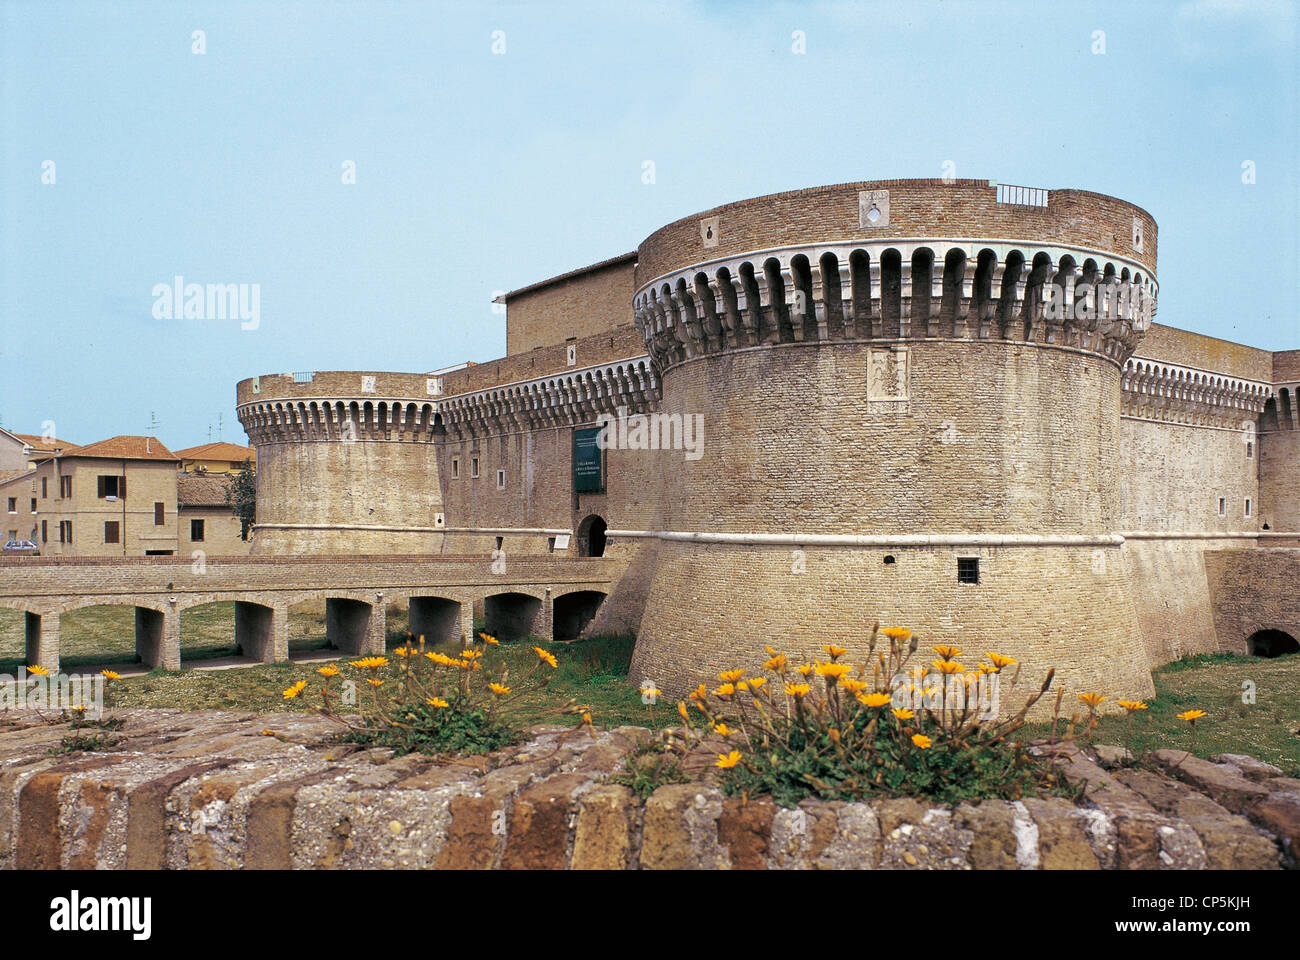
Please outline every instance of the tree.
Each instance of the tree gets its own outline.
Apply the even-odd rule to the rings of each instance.
[[[247,540],[249,530],[255,521],[256,507],[255,473],[251,464],[251,459],[246,458],[239,472],[235,474],[226,489],[226,502],[231,505],[233,514],[241,520],[241,539]]]

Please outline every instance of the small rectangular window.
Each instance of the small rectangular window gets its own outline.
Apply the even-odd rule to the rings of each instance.
[[[119,543],[119,539],[120,525],[119,521],[107,521],[104,525],[104,542],[107,544],[114,544]]]
[[[46,477],[41,477],[41,498],[48,498],[48,486]]]
[[[471,478],[479,478],[479,458],[473,457],[471,464]]]
[[[505,489],[505,474],[504,470],[497,470],[497,489]]]
[[[191,519],[191,527],[190,538],[192,542],[200,542],[204,541],[204,527],[205,521],[201,519]]]
[[[17,513],[17,497],[9,497],[8,500],[8,513]]]
[[[154,507],[154,523],[157,527],[165,524],[165,504],[162,502],[155,502]]]
[[[1253,441],[1247,441],[1246,446],[1246,455],[1247,459],[1253,459],[1254,450],[1254,446]]]
[[[60,521],[59,530],[59,542],[62,544],[73,544],[73,534],[72,521]]]
[[[957,578],[959,583],[968,584],[979,584],[979,557],[957,557]]]
[[[30,500],[30,509],[32,513],[38,513],[38,503],[37,498],[33,497]]]
[[[69,499],[72,497],[72,475],[60,476],[60,498]]]
[[[1226,516],[1226,498],[1219,498],[1218,503],[1218,512],[1219,516]]]
[[[459,457],[453,457],[451,461],[451,474],[453,479],[459,479]]]
[[[1244,514],[1246,518],[1250,518],[1252,515],[1252,502],[1250,498],[1245,498],[1245,507]]]
[[[48,543],[48,520],[41,520],[41,538],[42,544]]]
[[[122,495],[120,491],[124,485],[121,481],[124,479],[117,476],[101,475],[97,478],[98,485],[97,496],[100,498],[111,498],[115,499]]]

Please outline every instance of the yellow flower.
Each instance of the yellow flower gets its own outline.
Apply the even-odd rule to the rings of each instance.
[[[662,692],[652,683],[646,683],[640,688],[640,692],[643,697],[650,698],[657,698]]]
[[[1133,712],[1148,709],[1147,703],[1140,701],[1134,701],[1120,700],[1117,704],[1130,713]]]
[[[683,721],[689,725],[689,716],[685,702],[680,700],[677,706],[677,710]]]
[[[836,646],[832,644],[823,645],[823,648],[831,658],[833,660],[837,659],[847,653],[847,649]]]
[[[866,690],[868,686],[867,682],[861,680],[845,677],[840,680],[840,686],[852,693],[860,693]]]
[[[287,700],[296,698],[307,686],[307,680],[300,680],[287,689],[283,691],[283,698]]]
[[[472,660],[483,656],[482,651],[469,648],[465,648],[459,651],[459,658]]]
[[[426,703],[432,707],[440,709],[447,708],[449,705],[447,701],[437,697],[426,698]]]
[[[1197,709],[1184,712],[1177,715],[1179,719],[1192,723],[1206,715],[1205,711]]]
[[[593,721],[590,712],[584,712],[582,715],[582,722],[589,726],[593,725]]]
[[[507,686],[493,682],[488,684],[489,690],[499,696],[507,695],[511,692],[511,688]]]
[[[735,692],[735,686],[731,683],[724,683],[712,692],[714,695],[720,697],[732,696]]]
[[[328,679],[338,675],[340,672],[336,664],[331,663],[317,669],[318,674]]]
[[[1000,654],[992,652],[988,652],[986,656],[998,670],[1008,666],[1016,665],[1018,661],[1012,658],[1004,656]]]
[[[716,764],[718,768],[729,769],[735,767],[740,761],[742,756],[740,752],[734,750],[727,754],[718,754],[719,758]]]
[[[1100,703],[1106,699],[1105,697],[1096,693],[1090,692],[1078,696],[1078,700],[1091,708],[1097,707]]]
[[[723,737],[730,737],[735,731],[733,729],[726,726],[725,722],[720,722],[713,727],[714,732]]]
[[[494,637],[482,631],[478,636],[486,643],[492,645],[499,645],[499,641]]]
[[[939,660],[932,662],[935,669],[944,674],[949,675],[963,672],[965,668],[959,663],[953,660],[946,660]]]
[[[698,701],[702,701],[706,699],[707,693],[705,686],[702,682],[696,689],[689,694],[690,699]]]
[[[380,656],[369,656],[353,661],[348,661],[351,666],[361,669],[376,670],[388,665],[388,661],[386,657]]]
[[[886,693],[872,693],[870,694],[858,694],[856,698],[860,702],[866,706],[874,708],[882,707],[892,702],[892,698],[890,694]]]
[[[784,688],[785,693],[790,696],[801,699],[807,695],[811,689],[809,684],[786,684]]]
[[[851,666],[847,664],[828,662],[822,662],[817,664],[816,671],[819,676],[838,679],[848,674],[852,670]]]
[[[747,682],[751,691],[756,691],[766,684],[766,678],[760,677],[750,678]]]
[[[982,675],[995,674],[1000,672],[1000,668],[991,664],[980,663],[977,668],[979,673]]]
[[[796,668],[800,674],[806,677],[810,676],[814,669],[811,664],[805,664]]]
[[[787,670],[787,660],[785,654],[776,654],[766,661],[765,668],[771,671],[784,674]]]
[[[111,670],[106,669],[101,671],[101,675],[105,677],[108,682],[116,681],[121,679],[121,675]]]
[[[881,631],[884,635],[894,640],[905,641],[911,638],[912,633],[910,629],[899,627],[890,627]]]
[[[932,746],[932,742],[930,738],[921,734],[914,734],[911,738],[914,745],[921,749],[927,749]]]
[[[939,655],[942,660],[953,660],[962,655],[962,650],[951,646],[941,644],[933,647],[933,651]]]
[[[745,673],[741,670],[729,670],[718,674],[718,679],[724,683],[734,684],[742,678]]]
[[[26,666],[27,673],[36,676],[49,676],[49,671],[45,668],[38,665]]]
[[[371,678],[367,678],[367,683],[374,687],[379,687],[383,685],[385,681],[381,679]]]
[[[553,654],[539,647],[533,647],[540,661],[547,663],[551,668],[557,668],[557,661]]]
[[[896,719],[903,721],[914,719],[914,714],[911,710],[903,708],[898,709],[893,709],[892,712]]]
[[[400,657],[407,658],[418,655],[418,652],[415,648],[404,646],[396,647],[393,652]]]

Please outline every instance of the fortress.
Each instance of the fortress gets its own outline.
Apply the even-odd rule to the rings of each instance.
[[[1001,187],[988,181],[890,180],[811,188],[727,204],[661,227],[632,252],[507,294],[507,356],[430,373],[340,372],[263,375],[237,384],[238,415],[258,453],[255,555],[479,555],[495,574],[532,555],[604,556],[611,586],[558,599],[510,593],[486,607],[490,629],[504,633],[556,635],[627,629],[638,636],[632,675],[676,696],[723,669],[754,664],[767,644],[809,657],[830,641],[858,651],[874,620],[913,627],[927,643],[948,641],[976,655],[993,648],[1021,660],[1031,681],[1053,665],[1069,691],[1136,697],[1152,694],[1151,667],[1187,654],[1224,650],[1269,654],[1292,648],[1300,631],[1300,417],[1300,350],[1269,352],[1155,324],[1158,226],[1143,208],[1096,192]]]

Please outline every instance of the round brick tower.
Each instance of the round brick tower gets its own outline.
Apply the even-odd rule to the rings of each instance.
[[[425,554],[441,552],[443,520],[437,442],[442,436],[441,418],[429,393],[431,380],[421,375],[396,373],[318,372],[311,374],[262,376],[241,381],[237,387],[237,415],[258,452],[255,554]]]
[[[985,181],[891,180],[807,189],[730,204],[669,224],[640,246],[633,313],[663,382],[660,414],[703,417],[704,456],[663,460],[659,531],[609,531],[660,540],[631,674],[676,695],[722,670],[761,662],[765,644],[810,657],[832,640],[859,653],[874,620],[911,627],[929,642],[952,641],[975,659],[994,649],[1024,663],[1026,687],[1052,666],[1072,693],[1095,689],[1111,697],[1151,695],[1152,685],[1117,534],[1121,368],[1151,322],[1155,294],[1156,224],[1140,207],[1096,193],[997,187]]]

